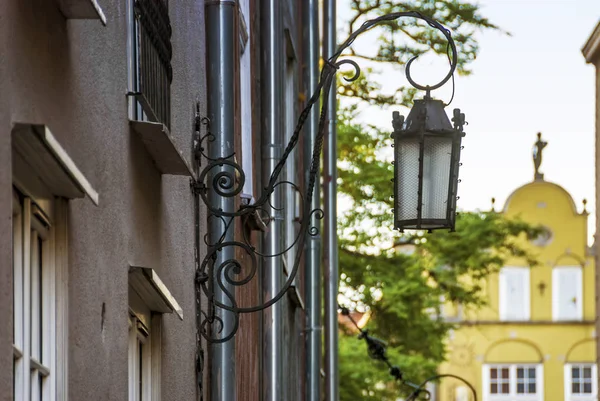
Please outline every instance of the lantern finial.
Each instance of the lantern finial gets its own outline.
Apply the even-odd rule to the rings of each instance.
[[[465,127],[463,126],[468,124],[465,119],[465,114],[460,112],[462,111],[458,108],[455,108],[453,112],[453,116],[452,121],[455,129],[462,132],[464,128]]]
[[[405,118],[397,111],[393,111],[393,118],[392,122],[393,128],[395,132],[398,131],[402,130],[404,123]]]

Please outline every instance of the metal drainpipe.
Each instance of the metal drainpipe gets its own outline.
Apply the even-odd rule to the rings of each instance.
[[[338,273],[337,209],[336,201],[337,197],[336,183],[337,179],[337,165],[336,114],[337,110],[335,80],[328,99],[329,115],[328,132],[326,136],[324,155],[324,192],[325,228],[324,232],[325,240],[324,250],[325,272],[324,276],[325,282],[325,397],[327,401],[339,401],[338,352],[338,326],[337,317]],[[324,14],[323,18],[324,28],[323,55],[324,59],[329,58],[336,48],[336,0],[324,0],[323,5]]]
[[[209,158],[225,157],[233,153],[234,147],[234,65],[236,45],[234,31],[237,5],[235,0],[219,0],[217,1],[207,1],[205,6],[206,38],[207,91],[208,97],[207,110],[215,140],[209,143]],[[210,392],[212,401],[236,401],[235,382],[235,339],[221,344],[210,344],[211,384]],[[228,198],[222,197],[211,191],[210,201],[213,206],[219,207],[226,211],[234,211],[234,197]],[[223,233],[223,224],[220,219],[214,218],[209,221],[209,243],[215,243]],[[223,333],[230,333],[234,324],[232,314],[216,307],[216,315],[223,320]],[[217,254],[215,267],[226,261],[235,257],[233,247],[227,247]],[[229,300],[219,288],[215,278],[214,289],[215,300],[229,305]],[[226,167],[215,168],[208,180],[212,183],[212,176],[220,171],[226,171],[233,174],[233,169]],[[234,227],[230,227],[226,235],[225,242],[233,240]],[[234,294],[236,289],[224,279],[228,291]],[[217,338],[223,335],[216,332],[212,334]],[[218,325],[214,324],[212,330],[218,330]]]
[[[262,154],[263,182],[267,182],[282,154],[283,124],[283,71],[285,56],[283,49],[283,34],[281,18],[281,0],[261,0],[261,53],[262,86],[261,90],[262,106]],[[263,312],[263,401],[282,401],[282,337],[283,333],[282,302],[277,302]],[[282,214],[281,208],[282,204],[282,188],[278,187],[271,197],[270,219],[269,230],[263,235],[264,254],[271,255],[280,253],[283,245]],[[269,300],[281,289],[283,282],[282,256],[264,258],[263,293],[264,300]]]
[[[321,360],[322,356],[321,343],[322,330],[321,307],[321,235],[307,238],[305,258],[305,269],[306,325],[306,401],[321,401]],[[316,89],[319,77],[319,49],[320,45],[319,28],[319,0],[306,0],[303,5],[303,21],[305,21],[303,31],[303,39],[305,44],[304,63],[307,67],[304,72],[305,92],[308,98]],[[307,121],[307,128],[304,152],[304,166],[308,169],[312,159],[312,151],[315,144],[318,127],[319,113],[318,108],[314,107]],[[320,189],[318,184],[314,190],[311,206],[311,211],[320,207]],[[314,216],[310,226],[319,227],[320,221]],[[308,173],[305,178],[308,183]]]

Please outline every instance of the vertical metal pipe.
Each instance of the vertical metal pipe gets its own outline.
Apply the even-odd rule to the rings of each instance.
[[[305,288],[306,310],[306,401],[321,401],[321,396],[320,382],[322,353],[321,346],[322,326],[321,313],[321,235],[308,237],[305,250]],[[306,67],[304,73],[305,92],[309,98],[317,87],[319,76],[320,45],[319,28],[319,0],[308,0],[303,2],[303,19],[304,63]],[[314,107],[307,121],[304,154],[304,164],[306,171],[311,163],[313,149],[318,131],[319,109]],[[320,186],[316,185],[311,205],[312,210],[320,208]],[[314,216],[310,226],[318,227],[321,221]],[[308,171],[304,180],[308,183]]]
[[[281,11],[281,0],[261,0],[261,53],[262,85],[261,89],[262,107],[262,154],[263,182],[267,182],[282,154],[283,112],[283,71],[285,56],[283,49],[283,35]],[[263,401],[282,401],[282,344],[283,326],[282,315],[283,311],[281,302],[278,302],[263,312]],[[272,207],[269,212],[271,219],[268,232],[264,234],[264,254],[269,255],[281,253],[283,242],[283,219],[281,213],[282,199],[281,186],[271,196],[270,203]],[[283,281],[282,256],[264,258],[263,297],[265,301],[271,299],[281,288]]]
[[[208,115],[215,140],[209,143],[209,154],[210,158],[226,157],[234,152],[234,67],[236,44],[234,25],[237,17],[235,0],[207,1],[205,10],[207,51],[206,56],[207,73]],[[212,344],[210,349],[211,365],[211,401],[236,401],[235,384],[235,341],[231,340],[221,344]],[[232,314],[220,308],[216,308],[217,317],[223,320],[222,334],[217,333],[218,325],[213,325],[213,335],[217,338],[232,331],[234,323]],[[213,206],[221,208],[225,211],[234,211],[234,198],[222,197],[211,190],[210,202]],[[209,243],[216,243],[223,233],[224,225],[221,219],[216,218],[209,220]],[[227,247],[216,254],[215,268],[235,256],[233,247]],[[230,305],[230,301],[217,284],[215,277],[214,290],[215,300]],[[215,168],[208,180],[212,186],[212,176],[220,171],[235,174],[225,166],[220,169]],[[225,242],[233,240],[234,227],[230,227],[226,235]],[[234,295],[235,291],[232,285],[223,279],[228,291]]]
[[[325,400],[330,401],[338,401],[339,397],[338,356],[338,334],[337,311],[338,277],[337,207],[336,203],[337,195],[336,187],[337,175],[337,167],[336,114],[337,110],[335,80],[328,99],[324,100],[328,102],[329,112],[328,131],[326,136],[324,154],[324,192],[325,228],[324,232],[325,240],[324,251],[325,277],[325,371],[326,375],[325,386]],[[323,5],[324,12],[323,19],[324,26],[323,55],[324,59],[329,58],[336,48],[336,0],[324,0]]]

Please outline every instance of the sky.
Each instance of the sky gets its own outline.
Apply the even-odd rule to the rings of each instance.
[[[492,197],[496,198],[496,210],[501,209],[506,199],[514,189],[533,180],[532,148],[538,131],[549,145],[544,149],[541,170],[547,180],[563,186],[572,196],[580,212],[583,198],[588,200],[587,209],[590,213],[588,238],[591,243],[594,232],[595,210],[594,185],[594,148],[595,90],[594,67],[585,62],[581,49],[600,20],[600,0],[479,0],[481,14],[510,34],[494,31],[480,32],[476,34],[481,49],[477,59],[469,65],[473,74],[465,77],[456,76],[455,96],[448,112],[457,107],[463,111],[469,124],[465,128],[466,136],[463,140],[458,207],[464,210],[490,210]],[[447,72],[447,61],[440,57],[423,56],[413,63],[412,74],[416,82],[425,84],[438,82]],[[391,118],[391,109],[368,108],[358,120],[386,127]],[[338,43],[345,39],[344,24],[348,15],[349,0],[338,0]],[[393,89],[398,86],[407,84],[403,71],[383,68],[386,85]],[[445,87],[431,94],[435,97],[448,102],[453,87],[448,82]],[[368,46],[371,39],[366,34],[356,40],[356,46]]]

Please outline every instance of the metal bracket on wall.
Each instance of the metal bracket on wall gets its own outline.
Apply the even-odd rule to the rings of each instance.
[[[192,184],[192,189],[204,204],[209,224],[221,224],[222,232],[213,239],[204,234],[205,255],[197,267],[195,279],[197,302],[200,306],[200,296],[207,300],[206,307],[199,308],[198,333],[211,343],[223,343],[232,339],[239,325],[239,314],[264,310],[279,301],[292,286],[300,265],[307,237],[319,235],[318,220],[323,218],[323,210],[310,208],[315,186],[319,185],[320,163],[323,142],[328,123],[328,102],[321,102],[318,131],[311,157],[306,186],[302,191],[295,183],[282,180],[280,176],[291,153],[297,145],[305,123],[315,105],[320,103],[321,97],[328,98],[337,72],[344,64],[354,68],[354,76],[343,78],[354,82],[360,75],[360,68],[355,61],[348,59],[339,60],[343,51],[350,47],[358,36],[379,24],[387,24],[401,17],[409,17],[423,20],[446,36],[452,51],[450,70],[442,81],[433,86],[422,86],[414,82],[410,76],[410,65],[416,57],[410,60],[406,68],[407,79],[414,87],[428,92],[441,86],[452,77],[457,64],[456,48],[449,30],[435,20],[418,12],[396,12],[366,21],[342,43],[333,55],[324,62],[316,89],[301,112],[293,133],[259,197],[252,203],[242,202],[240,198],[247,173],[237,161],[235,153],[218,157],[209,157],[205,150],[217,139],[210,129],[210,120],[206,117],[200,118],[198,110],[195,123],[197,133],[203,129],[204,135],[197,134],[194,144],[194,155],[199,166],[202,159],[207,163],[199,173],[197,178]],[[267,230],[271,220],[269,211],[281,212],[280,208],[274,208],[270,202],[273,192],[287,188],[298,190],[301,207],[298,216],[299,228],[295,241],[278,254],[265,254],[251,243],[250,230],[241,230],[241,234],[233,235],[234,220],[240,219],[242,227],[245,221],[254,219],[260,231]],[[255,305],[239,305],[231,289],[247,285],[258,278],[258,258],[275,258],[287,253],[292,247],[296,249],[293,263],[286,281],[270,299]],[[235,211],[224,210],[217,205],[234,198]],[[217,264],[217,256],[226,250],[231,251],[234,257]],[[223,315],[232,317],[231,332],[223,332]],[[217,292],[225,295],[226,302],[217,300],[215,296]],[[226,237],[238,239],[226,241]]]

